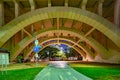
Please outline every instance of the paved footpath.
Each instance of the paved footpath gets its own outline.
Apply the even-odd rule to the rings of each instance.
[[[94,80],[76,71],[69,66],[64,63],[53,63],[51,64],[50,64],[45,68],[37,74],[34,80]]]

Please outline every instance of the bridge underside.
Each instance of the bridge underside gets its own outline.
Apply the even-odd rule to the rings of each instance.
[[[38,0],[29,0],[29,7],[24,9],[27,13],[23,11],[21,14],[20,11],[21,5],[23,8],[28,5],[26,0],[16,0],[11,2],[13,3],[10,3],[11,1],[4,0],[6,1],[0,2],[0,10],[1,16],[2,16],[6,15],[6,11],[8,11],[5,7],[6,5],[10,6],[14,4],[15,14],[8,14],[8,15],[10,19],[7,23],[7,18],[6,16],[5,19],[1,17],[0,26],[0,47],[10,50],[10,61],[14,61],[21,53],[22,55],[23,53],[25,61],[29,56],[34,56],[33,48],[34,46],[34,37],[36,36],[39,41],[39,45],[42,45],[42,49],[52,44],[65,44],[73,48],[74,49],[83,56],[83,60],[85,61],[104,62],[115,63],[119,63],[120,61],[119,56],[120,58],[120,34],[119,19],[117,19],[116,24],[115,24],[113,20],[115,19],[116,21],[116,18],[109,14],[103,10],[103,13],[101,8],[105,9],[108,8],[110,13],[112,11],[111,8],[106,7],[104,3],[105,2],[100,2],[98,1],[96,5],[98,5],[98,13],[95,13],[96,8],[90,7],[91,3],[93,3],[96,1],[94,0],[90,3],[89,0],[77,0],[80,4],[78,8],[77,3],[77,2],[70,3],[69,0],[58,0],[58,2],[51,0],[44,0],[46,1]],[[40,4],[36,5],[40,8],[35,8],[37,1],[38,3],[39,1],[43,3],[43,4],[47,3],[48,5],[47,7],[43,5],[41,9]],[[111,1],[115,2],[113,1],[115,0],[110,0],[105,4],[112,2]],[[104,16],[107,15],[111,16],[109,21],[109,17]],[[101,6],[100,8],[100,4],[104,4],[103,7]],[[92,9],[88,10],[87,10],[86,5],[87,7]],[[13,9],[13,7],[10,7],[11,12]],[[114,4],[110,3],[112,4],[107,6],[112,6]],[[23,3],[24,7],[20,4]],[[54,3],[54,6],[50,5]],[[6,23],[3,24],[4,20]],[[64,5],[61,3],[65,3]],[[14,15],[14,19],[12,18]],[[74,4],[75,6],[71,5]],[[93,8],[93,11],[89,11],[92,10]],[[29,10],[26,9],[31,9]]]

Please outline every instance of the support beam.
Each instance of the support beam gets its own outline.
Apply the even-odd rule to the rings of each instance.
[[[71,27],[72,29],[75,24],[77,22],[74,20],[73,19]]]
[[[17,2],[15,2],[15,17],[18,17],[19,15],[19,6]]]
[[[95,28],[93,28],[89,30],[83,37],[84,37],[88,36],[91,32],[95,30]],[[76,44],[72,45],[74,46],[80,42],[81,41],[83,40],[81,39],[79,39]]]
[[[68,7],[68,0],[65,0],[65,7]]]
[[[19,15],[19,4],[17,0],[13,0],[15,8],[14,13],[15,13],[15,17],[16,19]],[[13,37],[13,39],[11,41],[13,45],[12,44],[12,49],[14,45],[15,47],[15,37]],[[21,31],[21,38],[23,38],[23,31]]]
[[[31,11],[34,11],[35,9],[35,4],[34,0],[29,0],[30,5],[31,7]],[[31,28],[31,32],[34,33],[34,25],[32,23]]]
[[[19,8],[20,10],[19,4],[17,0],[13,0],[15,7],[15,17],[16,19],[19,15]],[[21,30],[21,39],[23,39],[23,34],[24,36],[23,31],[23,30]]]
[[[57,28],[59,31],[59,18],[57,18]]]
[[[81,4],[81,8],[85,10],[86,10],[87,1],[89,0],[83,0]]]
[[[92,31],[96,29],[94,27],[88,31],[84,36],[84,37],[88,36],[91,32],[94,32]]]
[[[15,9],[15,18],[19,16],[19,4],[16,0],[12,0],[14,1]]]
[[[45,28],[45,24],[43,20],[39,23],[42,24],[41,29],[44,29]]]
[[[31,37],[33,37],[29,32],[24,29],[22,29],[25,33]]]
[[[103,8],[103,4],[104,0],[99,0],[98,5],[98,13],[101,17],[102,16]]]
[[[67,20],[68,19],[62,18],[62,26],[60,27],[64,26]]]
[[[10,38],[11,37],[16,33],[27,26],[35,22],[47,19],[60,17],[61,18],[66,18],[76,20],[84,23],[96,28],[99,31],[109,38],[109,39],[114,42],[116,46],[120,47],[120,36],[119,38],[120,31],[116,32],[114,30],[114,25],[105,19],[99,16],[85,10],[83,10],[71,7],[56,7],[52,8],[53,7],[49,8],[45,8],[39,9],[34,11],[32,15],[31,12],[27,13],[26,14],[28,15],[23,15],[18,18],[13,20],[8,24],[7,24],[4,26],[5,28],[0,29],[0,46],[4,45],[5,41],[6,43]],[[6,29],[8,30],[6,31],[1,31],[5,29]],[[45,12],[41,12],[41,10],[43,11]],[[77,17],[72,17],[75,16]],[[71,13],[72,11],[72,15]],[[61,14],[62,12],[62,16]]]
[[[48,0],[48,7],[51,7],[51,0]]]
[[[34,31],[34,25],[32,23],[31,28],[31,32],[33,35]]]
[[[29,0],[30,6],[31,6],[31,10],[34,10],[35,8],[35,4],[34,0]]]
[[[57,30],[59,30],[59,18],[57,18]],[[60,36],[59,32],[57,36],[58,40],[58,45],[59,43],[59,34]]]
[[[23,5],[20,3],[22,0],[17,1],[19,0],[13,0],[13,1],[15,5],[15,10],[14,14],[15,12],[15,17],[19,17],[17,16],[21,15],[22,12],[23,14],[23,9],[24,9]],[[10,1],[11,1],[12,0],[10,0]],[[24,1],[25,1],[26,0],[24,0]],[[5,1],[4,0],[4,2],[5,2]]]
[[[0,0],[0,26],[1,28],[4,24],[4,4],[2,0]]]
[[[120,0],[115,0],[114,13],[114,23],[116,26],[115,30],[117,31],[118,27],[119,29],[120,23],[120,18],[119,20],[120,16],[119,18],[120,14]]]
[[[88,44],[98,53],[104,58],[108,58],[109,56],[108,52],[109,53],[110,52],[106,51],[107,50],[103,47],[102,46],[99,42],[97,45],[97,42],[93,39],[88,36],[87,38],[84,38],[83,35],[77,33],[76,34],[74,30],[74,32],[70,31],[65,30],[67,29],[61,30],[62,29],[58,30],[57,30],[53,28],[54,29],[47,30],[49,31],[45,30],[45,32],[40,32],[42,31],[38,32],[40,31],[36,32],[38,34],[35,34],[39,37],[38,38],[44,35],[45,34],[53,34],[55,32],[60,32],[60,31],[64,33],[72,34],[79,38],[83,39],[86,43],[87,41],[87,45]],[[15,48],[14,47],[11,53],[11,59],[15,59],[16,56],[29,44],[33,42],[34,38],[32,37],[27,36],[27,37],[23,39],[25,40],[23,40],[16,45]],[[39,43],[41,44],[43,43],[47,40],[43,40],[44,41]],[[57,38],[53,36],[54,37],[50,36],[52,39],[53,37],[56,38],[55,40],[56,40],[58,39]],[[45,39],[51,39],[49,37]],[[76,43],[73,38],[72,40]],[[33,50],[32,48],[31,50]],[[86,48],[85,50],[87,50]],[[60,38],[61,40],[61,37]],[[56,43],[57,45],[57,42]]]
[[[31,28],[31,32],[34,33],[34,25],[32,23]]]

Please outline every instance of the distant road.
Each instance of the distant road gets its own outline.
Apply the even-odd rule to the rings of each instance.
[[[37,74],[34,80],[94,80],[76,71],[69,66],[65,63],[62,63],[58,62],[56,63],[52,63],[50,64],[40,72]]]

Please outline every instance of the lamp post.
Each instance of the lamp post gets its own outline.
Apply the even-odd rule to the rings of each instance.
[[[38,63],[38,53],[35,53],[35,60],[37,66]]]
[[[35,38],[35,42],[34,43],[35,45],[33,50],[35,53],[35,61],[37,66],[38,62],[38,56],[39,58],[38,53],[42,47],[43,46],[38,45],[39,43],[36,37]]]

